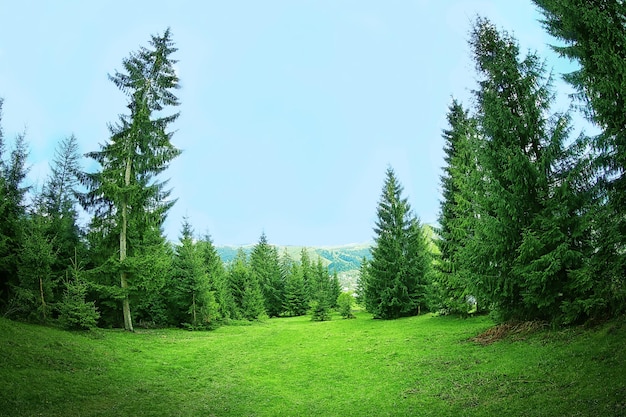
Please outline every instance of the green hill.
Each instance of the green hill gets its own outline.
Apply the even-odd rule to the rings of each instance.
[[[315,262],[319,256],[322,260],[323,264],[329,268],[330,272],[337,271],[342,286],[346,289],[353,290],[356,286],[356,282],[363,257],[370,260],[371,256],[370,249],[371,245],[367,243],[361,244],[352,244],[339,246],[317,247],[306,247],[310,257]],[[216,249],[219,255],[225,263],[231,262],[235,257],[239,248],[235,246],[217,246]],[[303,246],[285,246],[275,245],[281,257],[286,252],[293,260],[299,260]],[[253,249],[254,245],[247,245],[241,247],[248,255]]]

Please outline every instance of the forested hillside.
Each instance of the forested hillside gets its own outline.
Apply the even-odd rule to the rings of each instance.
[[[355,290],[359,271],[363,259],[371,259],[371,244],[352,244],[332,247],[318,247],[286,246],[275,245],[280,254],[287,254],[296,260],[299,257],[302,250],[306,250],[311,259],[321,258],[324,266],[328,268],[331,272],[336,271],[338,275],[343,288],[349,290]],[[216,246],[216,250],[223,262],[227,264],[234,260],[240,247],[232,246]],[[253,245],[249,245],[241,247],[247,255],[253,251]]]

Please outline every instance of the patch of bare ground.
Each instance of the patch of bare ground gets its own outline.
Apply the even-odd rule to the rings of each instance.
[[[521,340],[527,335],[546,328],[549,324],[544,321],[524,321],[520,322],[508,322],[500,324],[490,328],[476,336],[469,339],[471,341],[483,345],[488,345],[500,340],[508,338],[512,338],[516,340]]]

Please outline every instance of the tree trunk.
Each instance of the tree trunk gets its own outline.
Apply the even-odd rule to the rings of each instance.
[[[42,278],[41,277],[39,278],[40,294],[42,309],[43,321],[45,322],[47,318],[46,315],[46,305],[44,297],[43,284]]]
[[[122,221],[120,233],[120,263],[123,263],[127,257],[127,197],[124,195],[121,213]],[[123,300],[123,313],[125,330],[134,331],[132,321],[128,294],[126,293]],[[127,188],[130,184],[131,162],[130,158],[126,160],[125,181],[125,185]],[[120,281],[121,287],[124,291],[128,287],[127,276],[123,266],[120,275]]]
[[[197,321],[196,312],[195,293],[195,291],[192,295],[192,299],[193,319],[193,326],[195,329]]]

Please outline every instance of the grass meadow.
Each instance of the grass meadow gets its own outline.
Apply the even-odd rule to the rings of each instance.
[[[591,328],[546,329],[515,333],[485,345],[469,339],[494,326],[487,316],[465,319],[427,315],[391,321],[374,320],[362,311],[353,321],[334,316],[330,322],[311,322],[309,317],[271,319],[249,325],[223,327],[206,333],[172,329],[140,330],[132,334],[119,330],[99,330],[82,334],[0,319],[0,415],[5,416],[501,416],[626,416],[626,319],[614,321]]]

